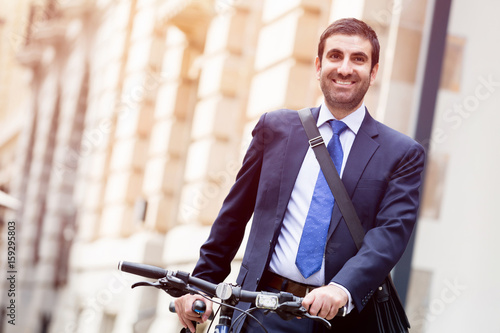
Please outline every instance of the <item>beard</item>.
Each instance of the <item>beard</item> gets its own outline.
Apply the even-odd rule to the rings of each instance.
[[[326,104],[336,110],[348,111],[348,112],[356,110],[361,103],[370,85],[369,79],[365,80],[360,80],[358,75],[352,75],[344,76],[337,74],[330,74],[325,78],[321,78],[320,82],[320,86],[324,96]],[[333,82],[334,78],[343,81],[355,81],[357,86],[354,90],[345,91],[340,87],[336,87]]]

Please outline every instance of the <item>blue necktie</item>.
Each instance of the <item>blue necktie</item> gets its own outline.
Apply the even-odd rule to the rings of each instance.
[[[296,260],[296,264],[299,270],[306,279],[321,268],[331,216],[334,204],[334,198],[325,178],[322,171],[320,170],[313,194],[312,199],[306,219],[297,254]],[[333,131],[333,135],[327,147],[329,153],[339,174],[341,169],[343,157],[343,153],[339,138],[339,136],[348,126],[341,121],[334,120],[330,122]]]

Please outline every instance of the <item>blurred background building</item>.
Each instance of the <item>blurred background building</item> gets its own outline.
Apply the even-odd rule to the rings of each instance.
[[[0,7],[0,138],[1,315],[0,332],[106,333],[179,331],[176,316],[168,312],[170,296],[151,289],[130,290],[130,284],[140,279],[117,271],[118,260],[136,261],[176,269],[191,270],[224,197],[232,183],[250,139],[250,131],[261,113],[282,107],[297,109],[320,104],[321,96],[313,67],[319,35],[332,20],[343,17],[359,17],[374,27],[382,44],[380,71],[375,85],[370,90],[365,103],[375,118],[421,141],[429,150],[423,203],[414,242],[398,272],[414,332],[498,332],[500,266],[496,262],[500,247],[496,239],[500,231],[496,209],[500,179],[497,165],[500,161],[500,67],[495,57],[500,51],[498,40],[500,2],[489,0],[445,0],[47,0],[1,0]],[[8,296],[7,234],[14,221],[16,235],[15,298]],[[16,301],[15,327],[7,322],[10,298]]]

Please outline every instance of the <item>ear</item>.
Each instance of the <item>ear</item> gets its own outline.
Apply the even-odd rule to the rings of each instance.
[[[320,60],[318,56],[316,56],[315,61],[316,74],[316,78],[319,80],[321,76],[321,64]]]
[[[376,76],[378,72],[379,67],[379,63],[377,63],[373,68],[370,74],[370,86],[374,83]]]

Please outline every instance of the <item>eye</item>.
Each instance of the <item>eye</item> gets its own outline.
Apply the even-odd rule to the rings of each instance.
[[[330,55],[330,59],[337,60],[342,58],[342,57],[340,53],[331,53]]]
[[[355,56],[352,58],[354,62],[361,63],[365,63],[367,60],[367,58],[361,55],[357,56]]]

